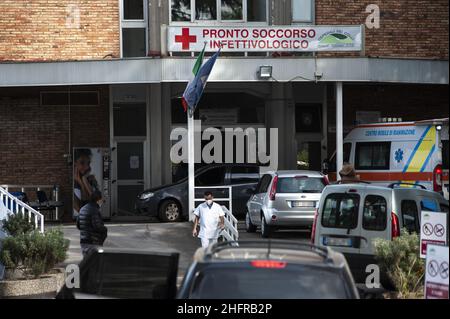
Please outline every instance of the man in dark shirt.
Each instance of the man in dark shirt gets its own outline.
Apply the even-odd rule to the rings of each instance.
[[[80,243],[83,256],[84,258],[90,249],[98,246],[102,246],[107,236],[107,229],[104,224],[100,212],[100,208],[104,201],[102,195],[99,191],[94,191],[90,197],[89,202],[81,208],[80,213],[77,219],[77,227],[80,231]]]

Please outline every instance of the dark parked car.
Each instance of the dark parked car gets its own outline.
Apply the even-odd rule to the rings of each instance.
[[[185,276],[177,295],[177,276],[179,255],[175,253],[155,253],[133,250],[120,250],[108,248],[99,248],[91,250],[87,257],[80,263],[80,288],[69,288],[65,285],[57,295],[56,299],[101,299],[105,298],[136,299],[221,299],[351,299],[360,298],[343,255],[332,250],[295,242],[277,241],[260,241],[258,242],[226,242],[215,245],[205,250],[199,249],[194,257],[194,261]]]
[[[198,249],[193,263],[186,274],[178,294],[178,299],[358,299],[359,295],[346,261],[341,253],[311,245],[285,241],[268,241],[244,242],[224,242],[210,247],[206,250]]]
[[[233,186],[232,191],[232,208],[234,216],[244,216],[246,209],[246,202],[254,191],[259,180],[260,176],[260,166],[249,164],[215,164],[203,167],[197,170],[195,176],[195,185],[198,187],[209,187],[216,198],[228,198],[229,194],[227,189],[214,189],[214,186]],[[146,190],[137,196],[135,208],[140,215],[154,216],[158,217],[161,221],[170,222],[178,221],[185,219],[189,216],[188,207],[188,178],[184,178],[176,183]],[[196,189],[196,198],[201,198],[204,190]]]

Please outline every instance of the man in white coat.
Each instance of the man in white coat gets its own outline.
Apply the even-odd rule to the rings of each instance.
[[[205,198],[205,202],[198,206],[194,212],[195,218],[193,232],[193,236],[201,239],[202,248],[206,248],[211,245],[217,243],[218,238],[219,236],[220,230],[224,229],[224,213],[220,205],[214,202],[214,198],[212,192],[208,191],[204,194]],[[200,231],[198,231],[198,227],[200,224]]]

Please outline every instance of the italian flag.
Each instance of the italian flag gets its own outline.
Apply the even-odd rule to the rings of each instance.
[[[192,71],[195,77],[198,73],[203,63],[206,46],[206,42],[203,49],[200,53],[196,61]],[[184,98],[183,97],[182,101],[184,112],[187,112],[188,106]]]

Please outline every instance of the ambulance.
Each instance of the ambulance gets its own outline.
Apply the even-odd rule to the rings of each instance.
[[[377,185],[386,186],[396,183],[405,187],[414,187],[419,184],[442,194],[448,201],[449,195],[448,169],[449,155],[448,142],[449,138],[448,129],[448,118],[413,122],[396,122],[369,124],[356,126],[344,139],[343,152],[344,162],[352,163],[361,180]],[[330,181],[336,181],[335,153],[331,160],[327,161],[328,167],[328,173]]]

